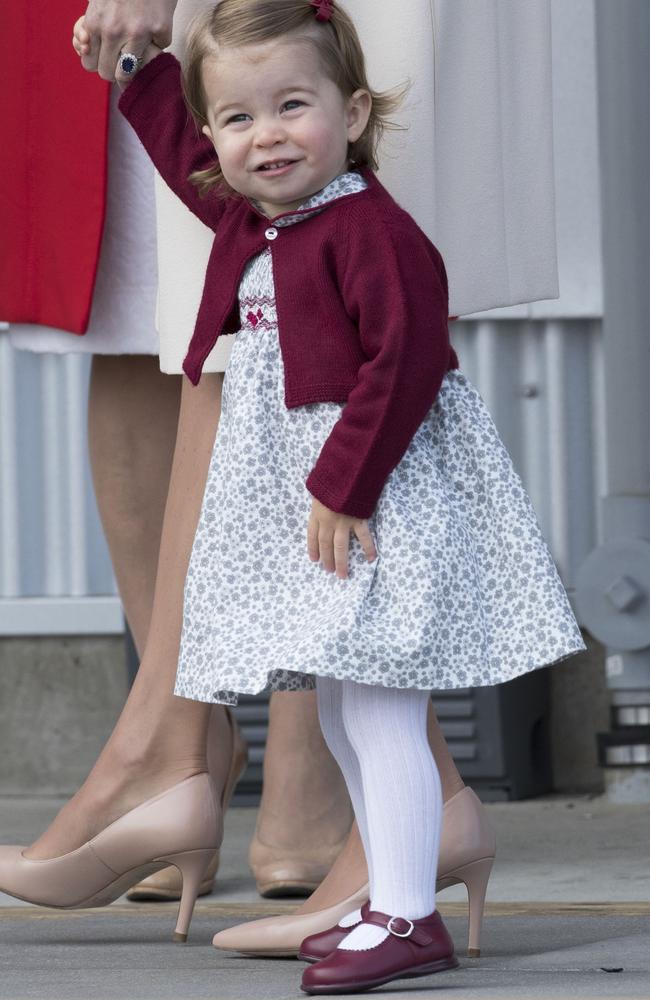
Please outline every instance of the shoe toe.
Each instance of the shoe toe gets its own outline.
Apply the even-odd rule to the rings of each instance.
[[[234,951],[246,950],[252,939],[248,924],[242,924],[219,931],[213,936],[212,945],[219,950]],[[258,921],[253,921],[252,924],[258,924]]]
[[[219,950],[232,951],[248,954],[294,955],[298,952],[299,941],[293,928],[291,918],[268,917],[227,928],[214,935],[212,945]]]
[[[303,973],[301,985],[303,990],[309,990],[312,988],[322,988],[334,985],[333,981],[332,970],[330,969],[326,958],[308,967]]]
[[[352,986],[352,992],[356,992],[355,987],[357,979],[362,983],[363,975],[359,976],[356,967],[355,957],[361,956],[361,952],[348,952],[337,949],[327,957],[309,966],[303,974],[301,985],[302,990],[306,992],[323,993],[336,992],[340,990],[351,991],[346,988]]]

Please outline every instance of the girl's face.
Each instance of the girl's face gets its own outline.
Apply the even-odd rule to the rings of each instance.
[[[260,203],[262,210],[270,217],[295,209],[308,197],[321,189],[348,167],[347,144],[359,138],[367,123],[371,108],[371,98],[367,91],[360,90],[346,100],[335,83],[324,74],[314,45],[307,40],[296,38],[240,48],[223,48],[215,58],[206,60],[203,67],[208,123],[202,130],[213,141],[224,177],[235,191]]]

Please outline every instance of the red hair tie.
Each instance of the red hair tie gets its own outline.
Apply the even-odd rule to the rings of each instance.
[[[310,0],[311,5],[316,9],[316,20],[320,22],[328,22],[332,16],[334,3],[333,0]]]

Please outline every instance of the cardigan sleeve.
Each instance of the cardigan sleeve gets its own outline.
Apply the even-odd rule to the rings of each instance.
[[[180,199],[204,224],[213,229],[225,206],[225,200],[211,193],[202,199],[196,186],[188,181],[188,177],[195,171],[214,165],[216,154],[213,144],[199,132],[189,112],[182,93],[180,64],[171,53],[162,53],[141,69],[122,94],[119,101],[119,109],[134,129],[158,171],[171,189]]]
[[[342,293],[346,309],[357,326],[365,359],[360,368],[357,384],[350,393],[341,416],[332,429],[306,482],[308,490],[329,509],[359,518],[371,517],[388,476],[399,462],[435,399],[450,362],[447,277],[441,255],[413,222],[413,227],[403,224],[384,225],[383,231],[350,234]]]

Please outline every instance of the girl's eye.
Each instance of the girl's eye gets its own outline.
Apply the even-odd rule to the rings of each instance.
[[[302,106],[303,102],[297,99],[293,99],[295,100],[290,100],[285,102],[282,106],[282,110],[293,110],[297,107]]]
[[[239,123],[245,121],[249,116],[244,113],[239,113],[229,117],[226,122],[226,124],[235,123]]]

